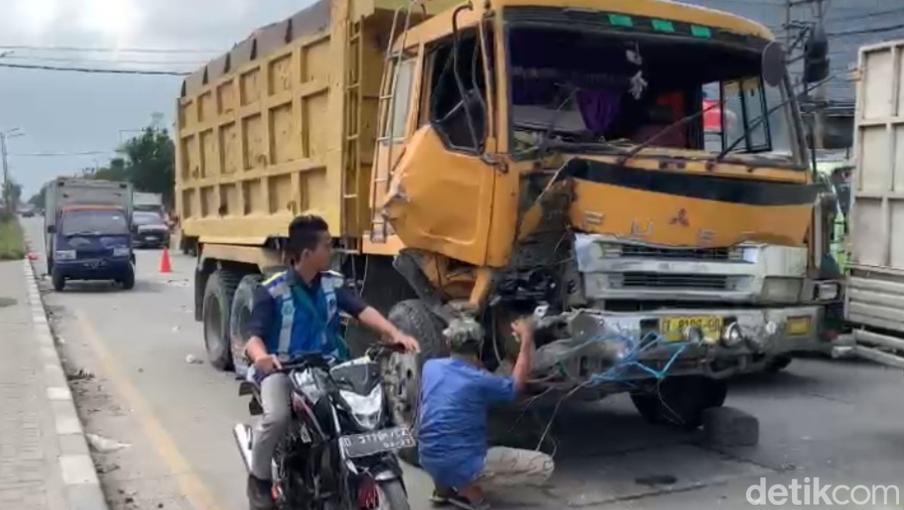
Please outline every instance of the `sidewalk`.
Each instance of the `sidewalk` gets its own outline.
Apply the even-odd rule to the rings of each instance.
[[[103,510],[107,508],[103,498],[71,396],[52,338],[29,263],[22,261],[0,262],[0,354],[0,484],[0,509],[31,510]]]

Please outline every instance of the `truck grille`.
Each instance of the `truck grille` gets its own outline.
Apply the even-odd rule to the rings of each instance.
[[[616,287],[627,288],[685,289],[716,290],[727,290],[729,285],[729,278],[725,275],[693,274],[676,274],[645,272],[628,272],[618,276],[610,277],[611,284]]]
[[[660,248],[637,245],[626,245],[620,245],[621,250],[620,257],[681,259],[690,260],[714,260],[716,261],[741,260],[741,250],[734,248],[718,248],[684,249]]]

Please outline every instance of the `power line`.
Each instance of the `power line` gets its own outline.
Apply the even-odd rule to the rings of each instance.
[[[846,21],[869,18],[874,17],[900,13],[904,13],[904,7],[899,7],[897,8],[881,11],[877,11],[848,16],[836,16],[828,17],[826,21]],[[835,9],[840,10],[845,8],[836,7]]]
[[[20,69],[25,69],[51,71],[59,71],[76,72],[96,74],[118,74],[141,75],[187,76],[192,73],[177,71],[153,70],[123,69],[106,69],[58,66],[6,63],[0,62],[0,67]]]
[[[826,34],[830,37],[837,37],[862,34],[886,32],[904,28],[904,24],[896,24],[898,25],[893,25],[881,27],[876,27],[844,31],[834,32]]]
[[[114,151],[86,151],[82,152],[48,152],[26,153],[10,153],[9,156],[14,157],[59,157],[82,156],[86,156],[107,155],[112,153]]]
[[[53,51],[80,52],[99,52],[122,53],[140,53],[163,54],[183,54],[187,53],[202,54],[217,54],[223,52],[219,50],[193,49],[174,49],[152,48],[113,48],[91,47],[61,46],[45,46],[23,45],[0,45],[0,50],[30,50]]]
[[[161,65],[203,65],[208,61],[195,61],[181,60],[177,61],[167,60],[137,60],[115,59],[98,59],[71,57],[51,57],[37,56],[15,55],[0,55],[3,60],[17,60],[40,61],[52,62],[75,63],[90,63],[95,64],[99,63],[114,64],[138,64]]]

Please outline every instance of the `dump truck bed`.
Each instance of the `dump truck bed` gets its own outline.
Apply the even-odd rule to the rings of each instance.
[[[357,238],[369,218],[368,192],[376,132],[378,97],[385,51],[396,5],[369,1],[345,2],[322,0],[287,19],[258,29],[251,36],[186,79],[178,105],[176,193],[177,207],[185,235],[207,243],[262,245],[268,237],[284,236],[290,219],[302,211],[316,211],[328,221],[335,236]]]
[[[904,51],[904,40],[861,48],[856,113],[855,151],[856,163],[851,185],[852,203],[849,222],[851,246],[851,259],[846,297],[846,318],[857,325],[875,328],[883,334],[866,333],[858,327],[855,331],[856,340],[904,351],[904,314],[901,309],[904,302],[904,193],[904,119],[904,87],[902,83],[902,55]],[[892,331],[897,340],[885,335]]]

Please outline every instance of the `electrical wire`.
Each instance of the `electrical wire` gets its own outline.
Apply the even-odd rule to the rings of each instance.
[[[111,154],[112,151],[85,151],[83,152],[49,152],[27,153],[13,153],[7,154],[11,157],[59,157],[82,156],[91,156]]]
[[[70,52],[98,52],[121,53],[169,54],[218,54],[223,53],[222,50],[194,49],[175,49],[153,48],[114,48],[92,47],[62,46],[19,45],[0,45],[0,50],[26,50],[47,51]]]
[[[904,29],[904,24],[896,24],[887,26],[853,30],[834,32],[828,33],[827,36],[832,37],[841,37],[855,35],[877,33],[892,31],[902,29]]]
[[[19,60],[68,63],[115,64],[136,64],[159,65],[195,65],[199,66],[208,62],[201,60],[150,60],[146,59],[140,60],[116,59],[98,59],[74,57],[33,56],[27,55],[9,54],[11,55],[0,55],[3,60]]]
[[[825,21],[832,21],[847,22],[853,20],[863,19],[892,14],[904,13],[904,7],[899,7],[897,8],[880,11],[869,12],[864,14],[859,14],[848,16],[837,16],[827,17]],[[844,7],[837,7],[832,10],[844,10]]]
[[[76,72],[94,74],[112,74],[135,75],[152,75],[175,76],[186,76],[192,73],[180,71],[158,70],[120,69],[109,69],[91,68],[60,66],[21,64],[17,64],[0,62],[0,67],[5,68],[51,71]]]

